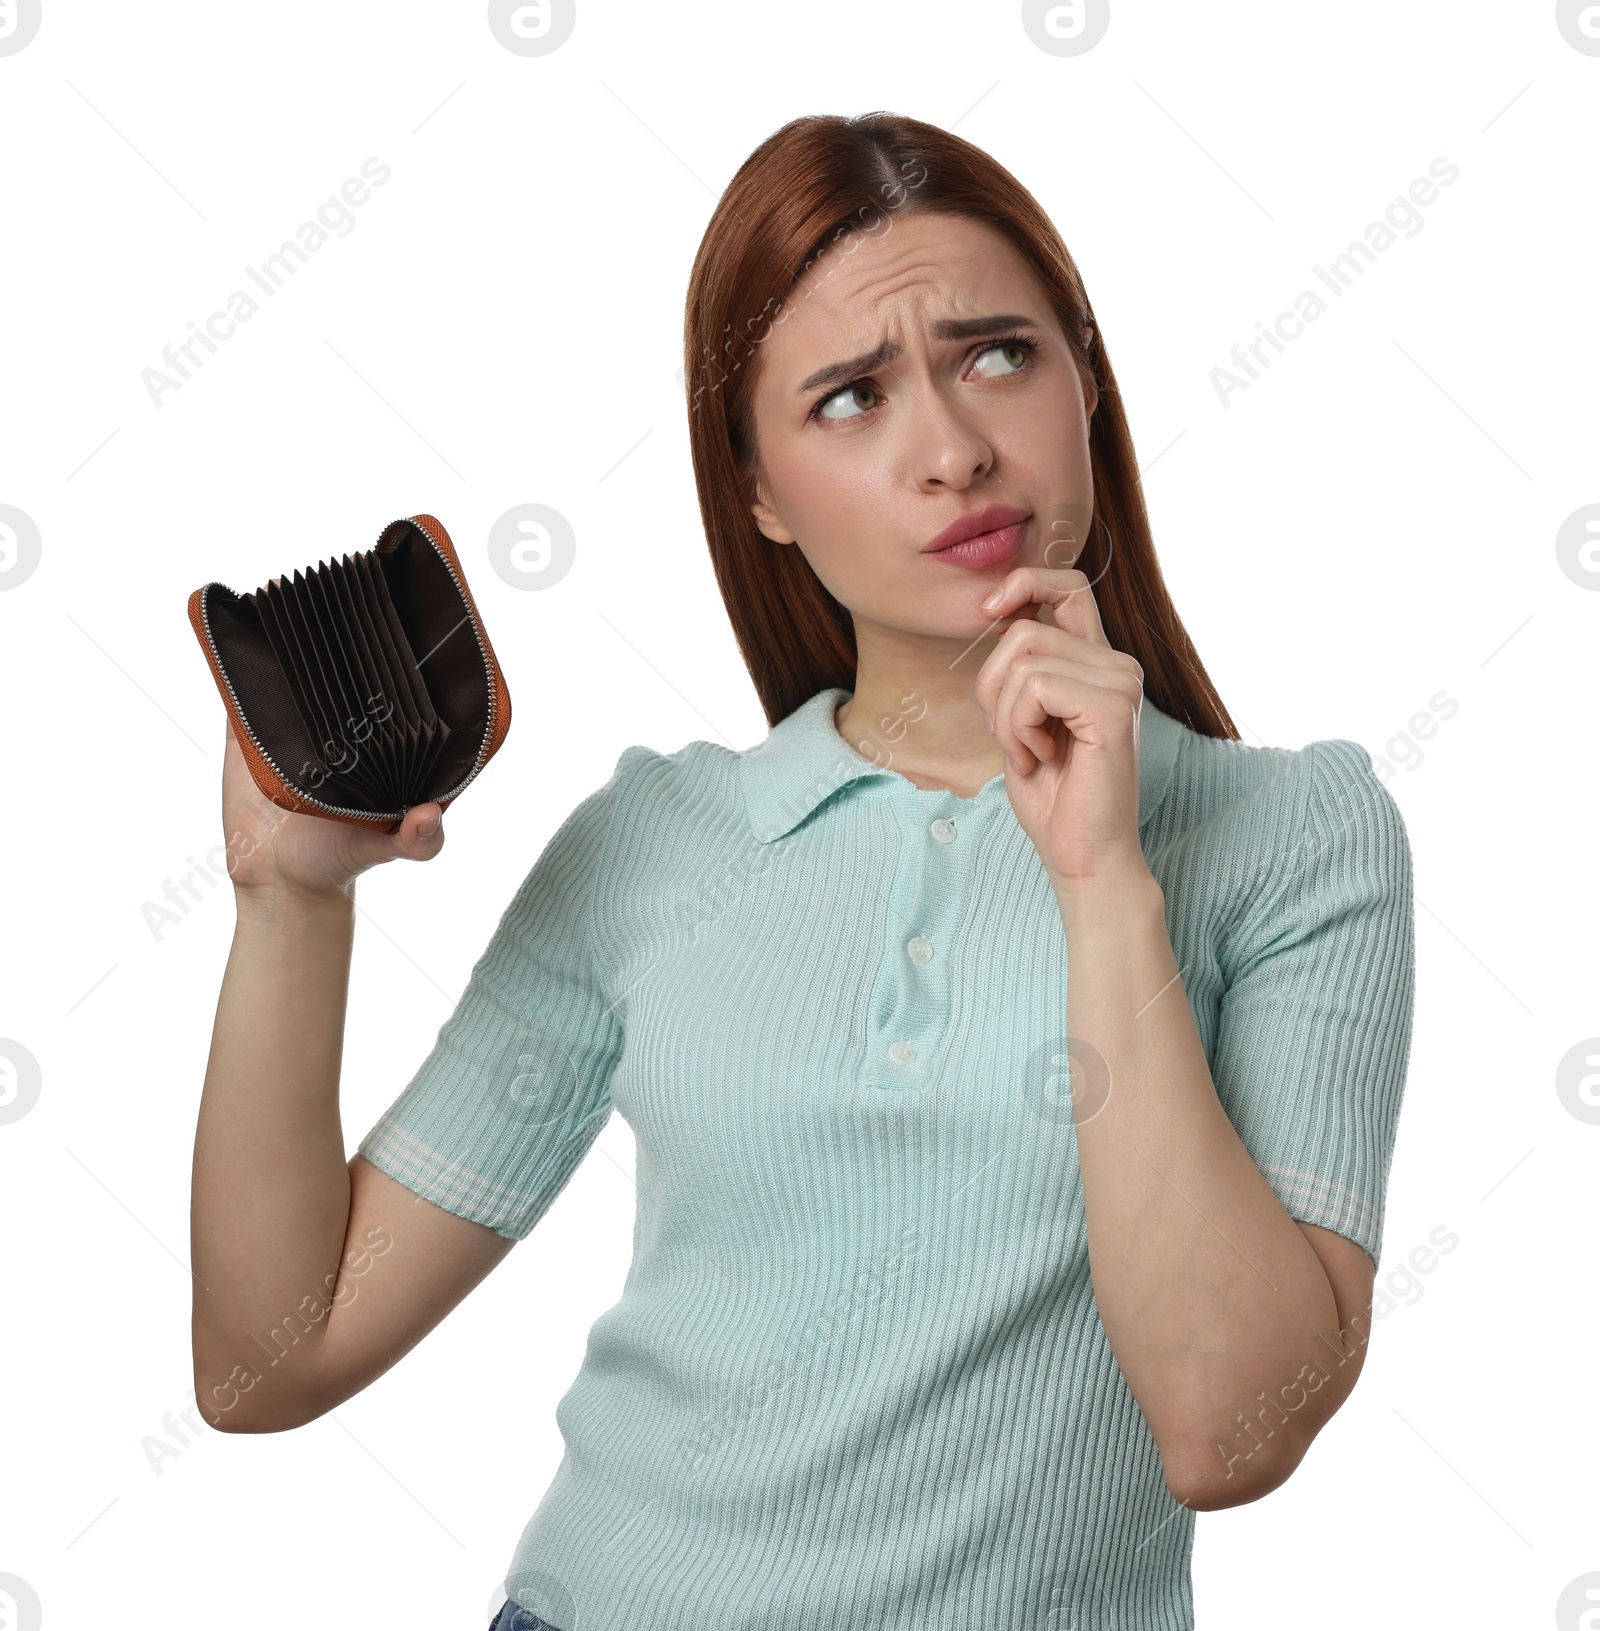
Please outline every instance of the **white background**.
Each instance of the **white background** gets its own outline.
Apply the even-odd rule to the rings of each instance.
[[[1551,7],[1116,3],[1105,39],[1080,58],[1039,50],[1011,4],[581,5],[570,40],[542,58],[503,49],[478,5],[46,5],[38,37],[0,62],[0,496],[40,528],[39,569],[0,595],[4,843],[0,1031],[38,1058],[42,1097],[0,1133],[6,1275],[0,1565],[39,1594],[46,1624],[484,1626],[516,1540],[561,1457],[553,1411],[626,1270],[634,1198],[630,1133],[614,1119],[535,1234],[397,1368],[326,1418],[284,1435],[171,1434],[162,1417],[190,1406],[188,1199],[194,1121],[233,907],[220,889],[156,937],[143,907],[217,841],[223,710],[183,612],[189,590],[214,577],[246,590],[279,571],[371,544],[390,518],[429,510],[453,533],[507,673],[517,719],[504,751],[449,816],[442,858],[363,880],[341,1102],[351,1150],[423,1058],[512,891],[561,819],[633,743],[754,745],[766,729],[712,579],[694,498],[678,369],[686,273],[716,196],[750,148],[792,115],[891,109],[954,128],[1008,165],[1051,212],[1083,272],[1130,413],[1163,567],[1179,610],[1247,741],[1288,746],[1347,736],[1390,764],[1416,858],[1418,989],[1411,1073],[1392,1174],[1381,1277],[1400,1304],[1376,1326],[1362,1382],[1289,1483],[1254,1505],[1199,1517],[1193,1573],[1201,1628],[1549,1625],[1563,1589],[1600,1564],[1594,1485],[1595,1201],[1600,1129],[1562,1106],[1556,1064],[1600,1026],[1593,939],[1594,661],[1599,598],[1560,569],[1556,532],[1596,491],[1595,117],[1600,61],[1562,39]],[[484,552],[494,518],[525,502],[553,505],[576,529],[576,565],[542,593],[502,583]],[[393,176],[273,299],[244,278],[373,155]],[[1312,277],[1443,156],[1461,175],[1339,300]],[[140,373],[243,286],[263,308],[157,408]],[[1309,287],[1331,308],[1226,407],[1208,376]],[[1406,1258],[1443,1224],[1460,1244],[1417,1275]],[[1457,706],[1424,741],[1409,723],[1442,693]]]

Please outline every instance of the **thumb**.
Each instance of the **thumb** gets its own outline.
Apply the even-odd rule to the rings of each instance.
[[[369,829],[351,829],[351,864],[356,871],[397,859],[423,861],[433,858],[443,846],[442,810],[437,803],[429,802],[407,809],[398,829],[385,833]]]

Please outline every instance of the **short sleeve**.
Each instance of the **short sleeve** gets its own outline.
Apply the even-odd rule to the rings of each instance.
[[[1225,986],[1212,1069],[1219,1097],[1246,1148],[1290,1216],[1344,1234],[1364,1247],[1376,1264],[1381,1248],[1387,1183],[1409,1058],[1414,997],[1414,933],[1411,854],[1401,812],[1358,743],[1328,739],[1300,750],[1300,813],[1266,891],[1230,935],[1222,957]]]
[[[417,1073],[358,1146],[359,1155],[438,1206],[516,1239],[526,1237],[556,1198],[610,1116],[609,1082],[622,1046],[621,1027],[596,954],[592,920],[595,889],[621,788],[635,749],[628,749],[607,784],[582,800],[550,840],[508,906],[461,997]]]

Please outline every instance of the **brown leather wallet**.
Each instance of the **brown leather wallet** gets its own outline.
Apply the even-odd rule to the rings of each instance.
[[[215,581],[191,594],[187,610],[257,788],[284,809],[394,831],[410,806],[429,801],[446,807],[477,777],[507,735],[512,710],[506,684],[449,536],[435,516],[420,514],[388,523],[371,550],[323,563],[242,595]]]

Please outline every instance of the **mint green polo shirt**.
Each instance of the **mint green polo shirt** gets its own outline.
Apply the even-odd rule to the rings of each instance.
[[[1063,1026],[1069,973],[1058,903],[997,775],[970,798],[922,788],[844,743],[832,720],[847,690],[822,690],[742,754],[699,740],[669,755],[635,745],[558,829],[519,888],[422,1068],[358,1147],[367,1159],[436,1205],[520,1240],[534,1228],[615,1109],[637,1139],[634,1257],[617,1301],[592,1326],[580,1370],[556,1409],[566,1453],[514,1551],[509,1596],[562,1631],[927,1631],[931,1628],[1182,1631],[1193,1625],[1189,1564],[1194,1516],[1166,1490],[1155,1444],[1100,1326],[1091,1284]],[[1289,751],[1195,734],[1145,700],[1140,721],[1139,831],[1217,1090],[1231,1122],[1287,1212],[1380,1251],[1386,1184],[1409,1049],[1413,994],[1411,860],[1401,814],[1358,743],[1329,739]]]

